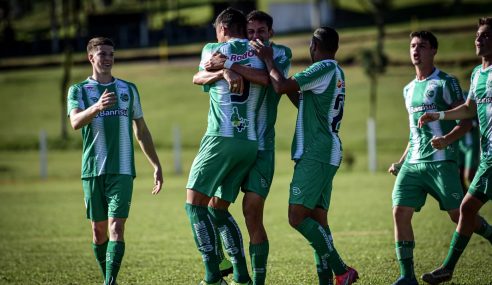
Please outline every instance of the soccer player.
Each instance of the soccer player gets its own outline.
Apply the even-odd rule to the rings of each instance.
[[[230,66],[227,57],[221,54],[215,54],[205,65],[206,71],[202,76],[209,77],[208,71],[217,74],[216,81],[222,78],[216,70],[223,70],[224,66],[244,77],[243,82],[254,81],[259,84],[268,86],[259,114],[257,128],[259,148],[254,166],[250,170],[245,180],[242,184],[243,198],[243,211],[250,239],[249,251],[253,276],[253,284],[258,285],[265,284],[269,246],[267,234],[263,222],[264,205],[272,183],[274,173],[275,159],[275,124],[277,116],[277,111],[281,96],[275,92],[269,82],[269,77],[265,70],[256,69],[235,63]],[[273,18],[265,12],[254,10],[247,15],[247,31],[248,39],[253,41],[258,39],[267,43],[273,35]],[[285,46],[272,43],[271,45],[274,51],[274,61],[277,66],[286,77],[290,68],[291,50]],[[222,264],[227,264],[227,260],[223,259]]]
[[[289,209],[289,224],[303,235],[315,250],[315,260],[318,274],[319,284],[333,284],[333,271],[336,275],[336,284],[351,284],[357,281],[358,274],[355,270],[345,265],[334,247],[327,216],[332,188],[332,182],[341,162],[342,154],[341,142],[338,135],[343,114],[345,91],[345,81],[343,71],[334,59],[338,46],[339,38],[338,34],[334,29],[327,27],[320,27],[314,32],[309,49],[313,64],[303,71],[287,79],[278,69],[273,59],[273,49],[259,39],[252,43],[257,53],[265,62],[274,89],[277,94],[287,93],[298,109],[298,116],[292,148],[292,159],[296,162],[293,178],[290,186]]]
[[[155,150],[152,138],[144,119],[139,95],[135,84],[113,77],[111,72],[114,62],[114,43],[108,38],[97,37],[90,40],[87,46],[88,58],[93,68],[93,74],[84,81],[71,86],[68,93],[68,112],[72,127],[76,130],[82,128],[83,149],[82,164],[82,182],[87,213],[87,218],[91,220],[94,252],[106,285],[116,284],[116,280],[125,251],[124,232],[125,223],[129,213],[133,187],[133,181],[136,175],[135,171],[132,132],[133,131],[140,146],[154,169],[154,185],[152,194],[158,194],[162,188],[163,179],[161,166]]]
[[[426,112],[447,110],[459,105],[464,101],[463,95],[457,80],[434,66],[434,57],[437,53],[438,45],[436,37],[428,31],[419,31],[410,34],[410,54],[411,62],[415,66],[416,78],[404,88],[403,93],[405,103],[409,116],[410,136],[408,145],[399,162],[391,165],[388,171],[397,176],[392,193],[395,242],[396,253],[400,268],[400,276],[393,285],[418,284],[414,271],[413,261],[414,237],[411,221],[414,213],[420,211],[425,202],[428,193],[439,202],[441,210],[447,211],[452,221],[456,223],[459,218],[459,206],[463,196],[457,165],[457,140],[469,130],[471,126],[470,120],[461,120],[458,124],[454,121],[435,122],[418,129],[417,122],[419,117]],[[471,225],[478,230],[482,224],[478,215]]]
[[[241,231],[228,210],[229,205],[237,198],[241,183],[255,160],[258,148],[256,128],[257,111],[264,95],[264,87],[250,82],[241,87],[233,83],[230,87],[225,79],[213,83],[209,88],[210,104],[208,128],[201,142],[199,151],[192,165],[187,185],[186,211],[190,221],[197,248],[200,252],[205,266],[205,277],[200,284],[224,284],[219,267],[220,259],[218,251],[219,241],[216,230],[220,233],[226,250],[230,257],[234,268],[233,284],[251,284],[244,253]],[[200,70],[213,54],[220,53],[226,55],[231,61],[261,69],[264,65],[251,48],[246,37],[246,18],[240,11],[229,8],[220,13],[215,21],[216,32],[218,43],[207,44],[203,49]],[[206,84],[195,75],[194,82]],[[213,206],[208,206],[214,196]]]
[[[476,54],[482,58],[482,64],[477,66],[473,71],[468,99],[465,103],[451,110],[446,111],[425,113],[418,121],[419,127],[425,127],[425,124],[435,124],[430,122],[438,120],[454,120],[472,118],[478,115],[482,151],[478,170],[465,197],[461,203],[459,220],[456,230],[453,235],[447,257],[439,268],[429,273],[425,273],[421,279],[430,284],[437,284],[451,280],[455,266],[474,232],[486,237],[492,244],[492,228],[482,219],[481,227],[477,230],[477,215],[479,210],[487,201],[492,199],[492,189],[488,183],[488,179],[492,177],[492,144],[491,123],[492,113],[490,93],[492,89],[492,17],[485,17],[478,20],[478,28],[475,40]],[[487,274],[490,278],[490,272],[483,272]]]

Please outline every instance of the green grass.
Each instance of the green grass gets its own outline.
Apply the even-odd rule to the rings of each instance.
[[[78,178],[80,153],[76,151],[50,153],[50,178],[44,181],[37,180],[36,152],[27,152],[15,154],[0,152],[1,164],[17,161],[16,171],[23,173],[25,179],[1,180],[0,191],[0,284],[96,284],[100,282],[99,272],[92,253],[90,227],[85,217],[81,184]],[[126,230],[126,253],[119,279],[120,284],[196,284],[203,274],[201,260],[194,246],[184,207],[186,175],[173,175],[170,152],[159,150],[165,169],[164,191],[156,197],[151,195],[151,169],[141,153],[137,154],[138,179],[136,179],[132,207]],[[365,172],[348,172],[342,169],[336,176],[329,219],[337,248],[346,262],[360,270],[361,278],[359,284],[389,284],[397,277],[398,270],[394,252],[391,211],[391,191],[394,177],[382,172],[372,175]],[[292,163],[288,161],[288,152],[282,151],[277,154],[277,173],[265,210],[265,223],[269,234],[270,248],[268,284],[316,284],[316,278],[311,248],[296,231],[288,226],[287,215],[288,188],[292,172]],[[439,212],[437,203],[429,198],[422,212],[414,216],[414,227],[417,245],[415,252],[417,274],[433,268],[444,258],[454,226],[445,213]],[[474,236],[456,270],[454,284],[487,284],[489,276],[486,268],[492,257],[491,246],[480,237]],[[240,209],[240,202],[231,208],[245,234],[244,238],[247,245],[248,240]],[[492,220],[492,208],[489,203],[481,212],[488,220]],[[185,154],[185,169],[189,167],[194,151]]]

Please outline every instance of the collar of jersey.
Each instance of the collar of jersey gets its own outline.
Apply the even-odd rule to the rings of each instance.
[[[226,42],[228,43],[238,41],[244,42],[248,42],[248,39],[235,38],[232,38]]]
[[[97,80],[93,79],[90,75],[87,79],[90,83],[97,84],[103,86],[107,86],[115,83],[116,82],[116,78],[114,76],[112,81],[108,83],[99,83]]]
[[[480,67],[480,71],[483,72],[487,72],[491,70],[492,69],[492,65],[488,66],[487,68],[483,69],[483,67]]]
[[[440,71],[437,67],[434,67],[434,70],[429,76],[422,80],[418,80],[416,76],[415,81],[417,82],[423,82],[428,80],[432,78],[437,75]]]

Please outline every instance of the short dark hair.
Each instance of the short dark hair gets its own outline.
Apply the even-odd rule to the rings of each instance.
[[[431,32],[423,30],[424,31],[420,31],[412,32],[410,35],[410,40],[414,38],[415,37],[428,41],[431,47],[437,50],[438,48],[438,43],[437,39],[434,34],[431,33]]]
[[[490,26],[488,27],[492,28],[492,17],[483,17],[479,19],[478,23],[478,27],[485,25]]]
[[[91,39],[90,39],[87,45],[87,53],[89,54],[93,52],[96,48],[97,46],[106,45],[114,47],[114,43],[111,39],[104,37],[96,37]]]
[[[229,7],[220,13],[217,17],[214,23],[214,27],[217,27],[220,23],[226,27],[233,32],[238,33],[242,35],[246,35],[246,23],[247,23],[245,15],[239,10]]]
[[[316,29],[313,34],[313,40],[317,42],[322,50],[335,53],[338,49],[339,41],[339,36],[335,29],[328,27],[321,27],[317,29]]]
[[[262,11],[257,10],[253,10],[255,11],[252,11],[246,16],[247,20],[247,22],[253,21],[257,21],[266,23],[269,30],[271,30],[273,25],[273,18],[268,14]]]

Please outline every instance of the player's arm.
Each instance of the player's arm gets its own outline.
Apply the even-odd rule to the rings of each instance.
[[[295,94],[295,92],[299,91],[300,87],[296,80],[292,78],[285,78],[283,74],[278,70],[274,62],[273,57],[273,51],[270,46],[266,46],[259,40],[251,42],[258,56],[265,62],[272,86],[277,94],[291,93]]]
[[[209,71],[205,70],[199,70],[193,77],[193,83],[197,85],[206,85],[211,84],[219,80],[224,79],[222,70]]]
[[[265,86],[269,85],[269,77],[268,73],[264,70],[255,68],[248,66],[239,64],[228,60],[226,56],[222,54],[217,52],[210,59],[204,66],[206,71],[213,71],[225,69],[229,69],[237,73],[243,77],[247,80],[253,83]]]
[[[433,138],[431,141],[431,144],[434,148],[439,149],[443,149],[466,134],[472,127],[472,120],[470,119],[463,119],[458,122],[458,123],[449,133],[443,136]],[[453,105],[453,107],[457,107],[462,104],[457,104]]]
[[[406,148],[399,161],[391,164],[388,170],[388,172],[396,176],[398,173],[406,158],[410,147],[410,143],[408,143]]]
[[[114,93],[115,92],[110,92],[106,89],[97,102],[93,105],[83,110],[79,108],[75,108],[70,111],[70,122],[73,129],[77,130],[86,125],[90,123],[100,112],[105,110],[109,108],[115,104],[117,100],[117,98]]]
[[[143,117],[133,120],[133,128],[135,136],[142,150],[153,167],[154,169],[154,185],[153,189],[152,194],[158,194],[162,188],[163,180],[162,170],[160,162],[157,154],[155,149],[151,134],[147,126]]]
[[[296,108],[300,107],[299,106],[299,93],[297,92],[290,92],[286,94],[289,99]]]
[[[441,120],[451,120],[470,119],[476,116],[477,110],[476,102],[469,97],[464,104],[462,104],[450,110],[438,112],[427,112],[420,117],[418,121],[418,126],[421,128],[425,124],[432,121]]]

